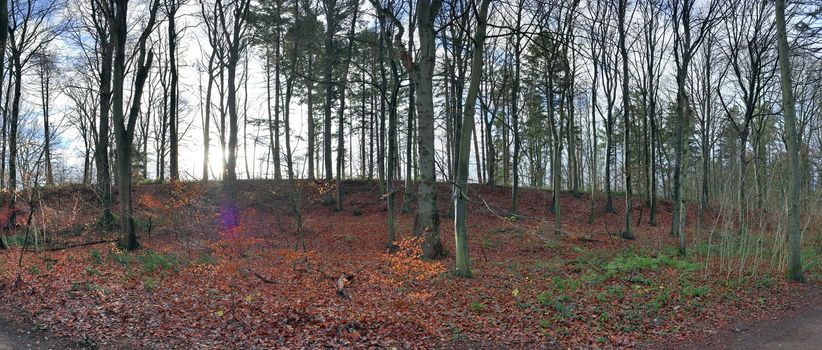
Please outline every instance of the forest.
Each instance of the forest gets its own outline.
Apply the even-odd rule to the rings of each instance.
[[[296,348],[489,349],[493,348],[596,349],[817,348],[822,339],[822,3],[811,0],[0,0],[0,349],[263,349]]]

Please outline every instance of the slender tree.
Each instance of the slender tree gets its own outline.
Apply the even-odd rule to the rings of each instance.
[[[177,44],[179,35],[176,23],[178,10],[185,4],[186,0],[164,0],[164,7],[167,20],[169,67],[170,68],[169,111],[169,176],[171,180],[179,180],[179,134],[178,130],[179,126],[179,78],[177,58]]]
[[[468,175],[469,169],[471,132],[462,131],[459,143],[457,174],[457,191],[453,192],[455,213],[454,219],[456,274],[465,277],[471,276],[468,245],[468,233],[466,227],[467,209]],[[484,41],[485,42],[488,11],[491,0],[482,0],[476,13],[476,27],[473,39],[473,47],[471,59],[471,74],[466,98],[462,115],[462,126],[474,125],[475,108],[483,67]]]
[[[622,59],[622,92],[623,108],[622,112],[624,129],[624,148],[623,152],[624,160],[623,166],[625,177],[625,201],[626,205],[625,222],[625,229],[621,236],[626,239],[634,239],[634,235],[632,229],[632,211],[633,213],[632,200],[631,172],[629,166],[631,154],[630,138],[631,124],[630,113],[631,109],[630,100],[628,60],[629,60],[628,49],[626,42],[626,20],[628,3],[627,0],[619,0],[618,13],[619,48]]]
[[[147,48],[147,43],[149,36],[155,27],[157,14],[160,4],[159,0],[154,0],[150,5],[147,23],[141,32],[137,44],[137,55],[134,59],[135,65],[135,76],[133,84],[133,94],[131,104],[127,115],[124,106],[126,102],[124,97],[126,64],[127,55],[126,50],[128,11],[128,0],[115,0],[108,9],[107,13],[111,29],[111,35],[114,51],[112,70],[112,116],[114,128],[114,134],[117,146],[117,162],[121,228],[122,234],[120,245],[124,249],[133,250],[139,247],[134,226],[132,195],[132,152],[136,123],[139,114],[143,90],[154,55],[152,50]]]
[[[793,94],[793,84],[791,74],[790,50],[787,39],[785,11],[785,0],[776,0],[776,18],[777,40],[779,56],[778,60],[781,79],[782,103],[783,114],[785,122],[785,132],[786,146],[789,158],[789,191],[788,196],[789,210],[789,243],[790,257],[788,267],[788,277],[795,281],[804,281],[805,279],[802,269],[801,252],[801,240],[800,205],[801,179],[798,136],[796,125],[795,101]]]

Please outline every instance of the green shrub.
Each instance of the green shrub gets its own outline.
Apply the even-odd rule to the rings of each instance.
[[[564,293],[568,292],[569,293],[574,292],[580,287],[581,281],[571,278],[566,278],[554,277],[553,282],[554,288],[560,293]]]
[[[672,267],[678,270],[682,270],[689,271],[699,269],[699,265],[676,257],[672,257],[664,254],[655,257],[638,255],[633,254],[631,255],[622,255],[616,257],[605,265],[606,270],[617,273],[634,272],[648,270],[652,271],[657,270],[661,267],[665,266]]]
[[[91,257],[91,260],[94,265],[98,265],[101,264],[102,260],[102,258],[99,250],[97,249],[92,249],[90,253]]]
[[[667,288],[659,291],[656,295],[653,300],[650,304],[651,310],[658,310],[668,303],[671,299],[670,293]]]
[[[489,238],[485,237],[483,237],[482,240],[482,247],[485,249],[492,249],[496,246],[495,245]]]
[[[139,256],[139,259],[142,263],[144,272],[150,274],[159,271],[179,271],[179,267],[185,262],[181,260],[173,253],[163,254],[148,250],[147,252]]]
[[[554,301],[553,293],[550,291],[546,291],[539,293],[537,296],[537,300],[539,304],[543,306],[547,306],[551,305]]]
[[[110,251],[108,257],[109,255],[109,259],[114,261],[122,265],[124,266],[122,267],[128,268],[130,264],[131,260],[131,256],[126,252],[120,252]]]
[[[144,290],[147,292],[151,292],[157,289],[157,283],[155,279],[151,277],[147,277],[143,277],[142,283],[143,283]]]
[[[462,329],[456,326],[449,326],[449,332],[451,333],[453,342],[454,341],[461,341],[465,339],[465,335],[463,333]]]
[[[612,296],[616,299],[622,299],[624,296],[624,291],[622,291],[626,288],[622,285],[618,284],[610,286],[606,289],[608,295]]]
[[[708,286],[702,286],[696,287],[689,285],[688,285],[683,288],[683,294],[691,298],[700,297],[707,295],[710,291],[710,287]]]
[[[570,304],[558,301],[555,301],[552,306],[554,310],[558,314],[558,318],[564,320],[564,319],[573,318],[575,315],[573,311],[573,304]]]
[[[604,272],[600,272],[592,270],[588,270],[579,278],[584,282],[589,285],[595,285],[600,284],[607,280],[608,278],[612,277],[613,273],[609,271]]]
[[[473,301],[470,305],[472,311],[478,313],[479,313],[486,309],[487,306],[484,304],[478,301]]]
[[[540,327],[547,329],[550,328],[551,324],[552,324],[551,321],[544,319],[540,319],[539,322]]]
[[[773,278],[769,275],[771,274],[764,274],[762,277],[757,280],[756,285],[761,288],[769,288],[773,283]]]

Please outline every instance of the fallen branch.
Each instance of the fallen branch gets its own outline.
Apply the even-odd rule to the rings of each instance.
[[[253,274],[259,279],[263,282],[269,284],[275,284],[276,282],[277,281],[271,280],[259,274],[258,272],[254,271]]]
[[[101,240],[90,242],[83,243],[72,245],[60,247],[54,247],[46,249],[46,251],[57,251],[86,246],[101,244],[106,243],[110,243],[117,242],[116,238],[113,240]]]

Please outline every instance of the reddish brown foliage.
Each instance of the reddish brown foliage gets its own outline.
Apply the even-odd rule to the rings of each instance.
[[[24,284],[14,289],[11,282],[16,274],[16,250],[0,254],[3,309],[60,335],[106,348],[136,346],[159,348],[399,347],[403,348],[460,347],[625,347],[681,339],[705,328],[720,327],[736,316],[762,314],[784,306],[776,303],[794,286],[775,276],[767,286],[757,280],[727,283],[727,277],[701,265],[689,272],[663,263],[657,268],[608,274],[608,262],[631,251],[649,259],[663,259],[659,249],[675,244],[669,236],[670,205],[661,203],[659,226],[639,225],[636,242],[625,242],[614,235],[622,228],[622,215],[603,214],[599,204],[594,225],[588,225],[589,197],[562,194],[565,236],[555,236],[548,210],[549,192],[523,190],[520,221],[509,220],[504,210],[510,206],[509,188],[471,187],[468,225],[474,278],[464,279],[450,275],[451,260],[422,261],[417,238],[410,236],[413,214],[399,215],[400,250],[387,253],[384,205],[374,183],[346,182],[344,212],[311,201],[304,212],[307,250],[293,250],[297,241],[285,183],[239,182],[241,226],[230,232],[219,232],[219,184],[181,184],[138,186],[138,219],[151,217],[161,227],[153,237],[142,236],[143,250],[130,254],[117,251],[111,244],[24,255]],[[343,273],[355,276],[345,288],[351,300],[337,297],[335,284]],[[65,215],[74,204],[64,197],[48,199],[49,205]],[[445,250],[453,252],[452,227],[441,225]],[[442,213],[448,204],[448,186],[442,185],[440,194]],[[84,205],[83,218],[94,220],[93,203]],[[316,186],[307,186],[306,198],[319,198]],[[709,291],[685,290],[683,280],[693,287],[707,286]],[[80,238],[96,237],[99,233],[87,230]]]

